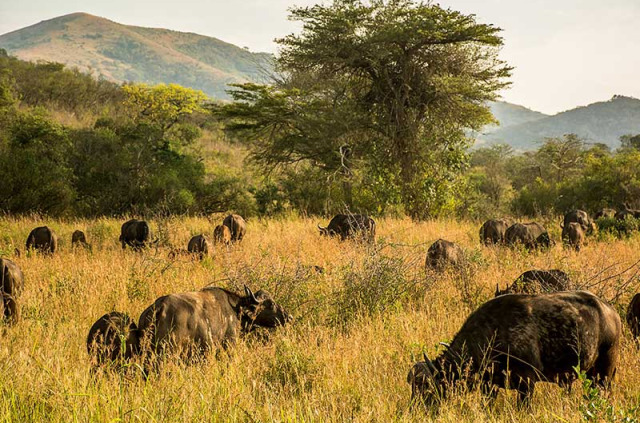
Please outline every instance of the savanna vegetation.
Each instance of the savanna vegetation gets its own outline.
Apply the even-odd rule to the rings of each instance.
[[[378,219],[378,244],[372,245],[319,237],[315,219],[250,219],[244,241],[229,248],[217,245],[212,256],[201,261],[185,255],[169,260],[170,247],[184,247],[192,234],[212,232],[213,222],[203,218],[168,217],[150,220],[151,229],[160,240],[157,247],[138,253],[122,249],[117,239],[121,220],[101,219],[62,221],[34,217],[0,219],[4,255],[12,258],[25,272],[25,287],[19,298],[21,317],[16,324],[2,328],[0,417],[6,421],[365,421],[424,421],[430,418],[440,421],[634,421],[639,418],[637,385],[640,381],[636,347],[625,324],[617,377],[610,395],[577,381],[569,394],[553,384],[539,384],[530,409],[518,409],[514,392],[499,395],[495,403],[488,407],[478,391],[459,391],[441,405],[439,414],[428,415],[419,407],[411,409],[407,371],[426,352],[431,358],[451,339],[471,310],[492,297],[497,283],[503,288],[525,270],[536,268],[558,268],[570,274],[573,288],[587,288],[610,302],[622,313],[637,286],[639,236],[624,240],[590,241],[579,254],[557,245],[549,250],[533,253],[502,247],[481,247],[475,223],[444,219],[420,224],[407,219]],[[145,381],[135,360],[128,369],[109,368],[92,373],[85,343],[90,325],[109,310],[123,311],[135,318],[160,295],[200,289],[206,285],[223,286],[240,292],[245,284],[256,290],[265,289],[295,317],[294,322],[267,335],[263,333],[244,337],[232,348],[195,363],[181,363],[169,357],[160,370]],[[431,241],[443,236],[463,246],[469,264],[440,274],[423,270],[426,251]],[[47,223],[61,238],[60,250],[52,257],[24,253],[22,244],[32,227]],[[71,249],[70,238],[74,229],[84,230],[93,250]],[[324,267],[324,274],[313,272],[312,264]],[[21,257],[13,257],[13,246],[23,250]],[[217,224],[222,215],[211,217]]]
[[[232,88],[233,102],[222,103],[179,85],[112,84],[51,63],[27,63],[0,53],[0,175],[4,187],[0,202],[0,246],[2,255],[14,259],[25,273],[25,289],[19,296],[20,318],[14,325],[3,325],[0,347],[0,414],[5,421],[571,421],[638,421],[638,349],[625,326],[618,372],[610,394],[594,388],[582,373],[572,392],[541,383],[529,408],[517,408],[513,394],[502,394],[489,405],[478,391],[457,390],[435,413],[410,405],[407,371],[426,352],[432,357],[456,332],[469,313],[526,270],[557,268],[569,273],[574,289],[588,289],[613,304],[621,314],[637,288],[639,234],[635,218],[592,236],[579,254],[557,245],[538,251],[479,245],[477,220],[505,215],[534,216],[547,226],[553,239],[560,240],[559,214],[573,208],[638,207],[640,144],[637,134],[624,137],[618,150],[586,144],[573,135],[547,140],[536,152],[518,153],[503,144],[472,150],[470,133],[493,121],[487,105],[507,85],[511,69],[497,57],[502,43],[499,29],[453,10],[407,0],[387,1],[336,0],[329,5],[292,9],[292,18],[302,23],[301,33],[280,39],[281,55],[276,58],[277,77],[272,85],[246,84]],[[244,285],[267,291],[294,316],[295,322],[277,330],[248,335],[229,349],[187,364],[168,356],[160,371],[142,378],[139,362],[91,372],[85,341],[91,323],[108,311],[119,310],[136,317],[159,296],[219,285],[240,292]],[[247,216],[246,239],[229,247],[219,245],[202,261],[174,251],[184,248],[192,235],[211,232],[228,210]],[[315,226],[327,215],[346,210],[371,214],[377,221],[377,242],[371,244],[320,237]],[[130,215],[148,217],[157,244],[141,252],[122,250],[118,241],[120,224]],[[441,273],[424,270],[425,250],[440,237],[464,247],[465,264]],[[22,250],[28,231],[44,223],[62,238],[59,252],[50,257]],[[70,238],[76,228],[86,232],[91,249],[71,249]]]

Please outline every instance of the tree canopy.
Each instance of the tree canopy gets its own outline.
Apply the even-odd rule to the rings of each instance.
[[[231,94],[237,103],[221,107],[220,114],[231,121],[229,129],[251,139],[258,148],[253,157],[262,165],[275,166],[303,161],[331,172],[341,171],[343,178],[351,178],[356,170],[363,172],[362,182],[377,191],[378,197],[395,191],[406,212],[415,217],[424,217],[439,212],[451,191],[451,182],[465,165],[466,130],[480,128],[493,119],[486,102],[495,98],[497,91],[507,85],[511,69],[496,56],[502,43],[498,27],[477,23],[475,17],[428,3],[405,0],[334,0],[331,4],[291,9],[291,20],[302,22],[302,31],[278,40],[282,51],[276,61],[277,69],[282,76],[272,88],[249,84],[238,86]]]

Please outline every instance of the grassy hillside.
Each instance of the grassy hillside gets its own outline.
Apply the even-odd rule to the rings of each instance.
[[[162,29],[144,28],[124,25],[84,13],[75,13],[49,20],[0,36],[0,48],[4,48],[11,54],[25,60],[44,60],[62,63],[113,81],[130,81],[150,83],[175,83],[201,90],[215,98],[226,98],[225,90],[229,83],[263,80],[270,70],[270,55],[265,53],[254,53],[217,39],[190,33],[184,33]]]
[[[590,142],[602,142],[613,148],[620,146],[619,138],[623,135],[640,133],[640,100],[635,98],[620,96],[614,96],[611,100],[596,103],[532,121],[500,128],[482,138],[486,141],[507,143],[518,149],[527,150],[532,150],[538,147],[545,137],[560,137],[565,134],[574,133]]]
[[[200,262],[184,257],[169,261],[167,244],[184,247],[191,234],[209,232],[222,215],[211,219],[186,219],[151,220],[152,229],[162,238],[160,248],[139,254],[121,251],[117,241],[120,222],[110,219],[66,221],[2,218],[0,246],[6,255],[22,245],[30,229],[46,222],[62,237],[61,253],[49,258],[33,255],[14,258],[25,273],[25,289],[19,298],[22,318],[14,327],[4,327],[0,352],[0,415],[3,421],[174,421],[216,421],[421,422],[432,419],[445,422],[494,422],[585,421],[586,410],[593,414],[591,421],[607,421],[607,413],[637,418],[640,372],[637,350],[625,325],[620,362],[612,394],[585,398],[580,383],[575,383],[570,394],[551,384],[539,383],[530,409],[517,409],[514,392],[500,394],[492,407],[484,403],[478,391],[456,393],[441,407],[439,415],[426,416],[420,408],[409,408],[410,390],[405,380],[411,364],[425,353],[436,356],[440,341],[450,340],[473,309],[493,296],[496,283],[505,285],[530,268],[559,268],[568,272],[576,283],[611,300],[626,281],[632,282],[613,303],[621,312],[637,285],[634,267],[626,273],[615,276],[636,262],[640,239],[637,235],[626,241],[590,242],[579,255],[557,246],[546,252],[528,254],[517,250],[480,247],[477,238],[477,223],[438,220],[417,224],[409,220],[378,220],[379,241],[376,249],[318,237],[315,219],[250,220],[244,243],[229,249],[217,247],[212,257]],[[267,290],[296,317],[295,323],[266,337],[246,337],[228,351],[189,365],[170,360],[146,382],[135,372],[90,372],[85,341],[90,325],[105,312],[118,309],[136,317],[160,295],[198,289],[208,284],[240,290],[243,284]],[[472,263],[466,271],[443,274],[424,273],[423,264],[428,244],[441,237],[460,243],[468,252]],[[94,252],[72,251],[69,244],[73,229],[85,229]],[[310,274],[301,266],[316,264],[326,268],[323,275]],[[556,229],[558,221],[547,226]]]

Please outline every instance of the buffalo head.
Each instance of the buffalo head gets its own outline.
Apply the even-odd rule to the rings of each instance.
[[[431,406],[446,394],[447,382],[438,360],[432,361],[424,353],[424,361],[415,363],[408,373],[407,382],[411,385],[412,395],[412,401],[420,401],[427,406]]]
[[[270,328],[280,326],[292,321],[292,317],[278,304],[274,301],[268,292],[261,290],[254,294],[249,288],[245,286],[245,292],[246,296],[242,299],[242,318],[244,326],[248,328],[255,326]]]

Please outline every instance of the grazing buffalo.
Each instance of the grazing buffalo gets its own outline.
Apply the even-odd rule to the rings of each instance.
[[[148,223],[142,220],[132,219],[122,224],[119,240],[124,250],[128,246],[136,250],[146,247],[150,241],[150,229]]]
[[[26,242],[26,249],[29,250],[34,249],[46,254],[52,254],[56,252],[58,244],[58,237],[50,228],[46,226],[38,227],[32,230],[29,235]]]
[[[616,210],[609,208],[604,208],[597,211],[594,215],[594,220],[597,220],[601,218],[614,218],[616,214]]]
[[[517,389],[519,394],[518,402],[529,401],[534,391],[535,383],[541,381],[557,383],[568,388],[576,377],[576,365],[585,372],[589,379],[606,388],[615,374],[618,359],[621,333],[621,321],[616,311],[593,294],[583,291],[575,291],[534,295],[518,294],[500,296],[485,303],[469,316],[447,349],[433,361],[425,357],[425,361],[415,364],[408,375],[408,381],[412,388],[412,396],[420,398],[428,405],[432,405],[437,399],[445,397],[449,386],[460,380],[471,386],[478,381],[484,393],[497,394],[497,387]]]
[[[457,266],[462,264],[464,259],[464,254],[462,249],[455,243],[441,239],[437,239],[429,248],[426,257],[425,266],[432,269],[441,270],[448,266]]]
[[[634,337],[637,338],[640,334],[640,293],[636,293],[632,299],[627,309],[626,320]]]
[[[509,222],[505,220],[487,220],[480,229],[480,241],[485,245],[500,244],[504,243],[505,239],[505,233],[509,226]]]
[[[90,248],[90,245],[88,243],[84,232],[79,230],[77,230],[72,233],[72,247]]]
[[[549,270],[530,270],[523,273],[509,286],[500,292],[498,285],[496,288],[495,297],[506,294],[520,293],[531,294],[544,293],[560,291],[564,291],[568,289],[570,284],[570,278],[565,272],[555,269]]]
[[[569,224],[574,222],[579,224],[582,228],[585,233],[590,234],[594,232],[596,228],[594,221],[589,217],[588,213],[582,210],[573,210],[565,215],[562,227],[567,227]]]
[[[505,242],[510,245],[515,245],[520,242],[526,249],[533,249],[543,247],[547,248],[551,246],[552,243],[548,233],[544,227],[536,222],[522,224],[517,222],[508,228],[505,234]]]
[[[0,259],[1,283],[0,285],[1,289],[0,294],[2,297],[2,312],[1,316],[9,321],[14,322],[19,319],[18,308],[16,302],[17,297],[24,285],[23,273],[17,264],[8,259]]]
[[[617,212],[616,213],[614,217],[618,220],[625,220],[628,216],[640,219],[640,210],[632,209],[630,209],[626,207],[623,208],[623,209]]]
[[[573,248],[577,251],[581,251],[580,250],[585,238],[585,233],[582,226],[576,222],[572,222],[567,225],[562,226],[562,237],[564,244]]]
[[[111,312],[104,315],[95,322],[90,329],[87,339],[87,351],[92,360],[93,365],[101,365],[115,362],[125,359],[129,359],[139,352],[139,333],[135,324],[128,315],[118,312]],[[123,339],[125,343],[124,349],[122,343]]]
[[[213,236],[214,234],[214,243],[223,243],[227,245],[231,244],[231,231],[227,226],[223,225],[217,225],[214,229]]]
[[[246,223],[243,217],[239,215],[235,214],[229,214],[223,221],[223,225],[229,229],[230,235],[230,240],[234,242],[242,240],[246,232]]]
[[[193,253],[199,255],[201,259],[208,255],[212,249],[211,244],[209,240],[205,235],[201,234],[202,235],[197,235],[192,237],[189,241],[187,249],[189,253]]]
[[[144,345],[148,353],[173,352],[186,357],[194,356],[208,351],[219,345],[225,347],[236,340],[240,333],[251,331],[254,327],[265,327],[272,328],[290,321],[290,316],[265,291],[259,291],[255,294],[245,286],[245,296],[220,288],[206,288],[200,291],[167,295],[159,298],[141,314],[139,321],[139,330],[144,333]]]
[[[374,241],[375,239],[376,225],[374,220],[368,216],[364,215],[355,214],[344,215],[346,214],[338,214],[332,218],[327,227],[318,226],[321,235],[326,236],[340,236],[341,240],[344,240],[350,237],[355,237],[358,233],[370,241]]]

